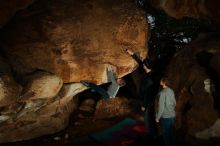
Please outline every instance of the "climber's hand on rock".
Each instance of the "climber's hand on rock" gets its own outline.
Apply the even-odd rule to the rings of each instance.
[[[125,49],[125,50],[129,55],[133,55],[135,53],[133,51],[129,49]]]

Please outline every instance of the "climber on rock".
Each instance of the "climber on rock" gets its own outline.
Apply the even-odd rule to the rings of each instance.
[[[156,135],[156,126],[155,117],[154,112],[155,114],[154,106],[154,102],[155,98],[154,97],[156,96],[155,79],[153,75],[153,69],[152,71],[153,65],[153,64],[151,60],[150,59],[146,59],[143,61],[139,58],[137,54],[135,54],[132,50],[128,49],[125,49],[126,53],[127,53],[139,64],[142,74],[139,92],[139,96],[138,94],[139,99],[142,103],[141,104],[141,110],[144,111],[145,111],[144,118],[144,122],[146,130],[148,130],[148,135],[152,137],[155,137]]]
[[[125,85],[125,81],[124,83],[123,79],[117,79],[114,73],[115,71],[116,73],[116,69],[112,66],[108,65],[107,68],[107,74],[108,82],[112,82],[111,83],[108,87],[106,91],[104,88],[103,88],[93,83],[86,81],[80,81],[82,84],[88,87],[89,87],[97,92],[106,100],[110,99],[108,98],[112,98],[116,97],[116,96],[118,92],[120,87]]]

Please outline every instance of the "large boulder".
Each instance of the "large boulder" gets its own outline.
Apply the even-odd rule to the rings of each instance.
[[[207,0],[151,0],[151,3],[155,6],[162,9],[171,16],[177,18],[188,17],[186,16],[197,18],[210,18],[219,22],[220,20],[220,12],[218,11],[220,7],[220,1],[218,0],[211,0],[213,1]]]
[[[72,112],[77,108],[78,104],[78,100],[74,96],[79,93],[86,89],[86,87],[79,83],[75,83],[71,84],[65,85],[63,87],[57,95],[57,96],[51,99],[43,99],[27,100],[26,103],[21,103],[17,102],[17,106],[14,106],[3,111],[1,111],[0,122],[1,123],[0,130],[0,143],[10,142],[17,141],[25,140],[38,137],[44,135],[51,134],[59,131],[65,128],[69,121],[69,117]]]
[[[175,55],[170,64],[167,70],[166,75],[170,78],[172,87],[175,90],[177,102],[177,109],[176,107],[177,115],[177,128],[183,132],[187,135],[195,136],[199,132],[212,126],[218,118],[218,114],[217,110],[214,106],[214,102],[219,102],[216,100],[214,100],[214,90],[210,90],[212,84],[216,85],[216,91],[219,90],[219,81],[214,78],[219,78],[220,72],[219,73],[220,53],[220,39],[219,34],[210,34],[208,35],[201,35],[198,39],[194,41],[181,51]],[[214,75],[210,73],[219,72]]]
[[[146,57],[147,53],[147,43],[148,38],[147,33],[147,25],[144,12],[136,7],[130,0],[121,0],[117,1],[107,0],[92,0],[88,1],[68,0],[63,1],[57,0],[40,0],[38,1],[16,15],[9,25],[5,26],[4,39],[0,42],[5,51],[15,72],[21,75],[25,75],[36,70],[42,70],[53,73],[61,77],[64,83],[73,82],[78,82],[81,80],[88,80],[98,84],[107,82],[106,71],[106,66],[110,64],[116,67],[116,73],[119,78],[133,71],[138,64],[122,50],[129,47],[139,54],[142,59]]]
[[[16,78],[24,87],[23,91],[17,91],[14,87],[12,93],[10,88],[1,88],[0,94],[6,93],[11,94],[15,92],[17,96],[12,102],[0,109],[0,143],[24,140],[33,138],[48,134],[52,134],[61,130],[68,124],[70,114],[78,107],[78,101],[75,95],[88,88],[79,83],[74,83],[83,80],[87,80],[99,84],[107,82],[106,69],[110,65],[116,68],[115,73],[119,78],[133,71],[137,67],[137,63],[122,49],[130,48],[139,54],[143,60],[147,55],[147,25],[144,12],[140,10],[129,0],[121,0],[117,1],[107,0],[95,0],[87,1],[67,0],[63,1],[57,0],[38,0],[37,2],[16,14],[12,20],[4,27],[0,45],[4,50],[4,54],[7,58]],[[1,76],[4,75],[4,81],[9,81],[12,88],[13,79],[12,75],[4,72],[10,72],[10,67],[3,66],[0,61],[0,66],[5,70]],[[0,85],[6,85],[1,82]],[[10,75],[9,78],[5,75]]]

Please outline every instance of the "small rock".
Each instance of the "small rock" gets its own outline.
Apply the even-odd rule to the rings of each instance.
[[[84,105],[90,106],[94,106],[96,103],[95,99],[94,99],[88,98],[90,99],[86,99],[80,104],[82,105],[86,106]]]
[[[85,100],[81,103],[81,104],[79,108],[81,111],[90,112],[92,113],[93,111],[94,113],[96,102],[94,99],[87,99]]]
[[[64,139],[68,139],[69,138],[69,134],[67,132],[64,137],[66,138]]]
[[[61,140],[61,138],[59,137],[54,137],[54,140],[59,141],[57,140]]]
[[[95,108],[94,107],[86,106],[80,106],[79,110],[80,109],[82,111],[86,112],[90,112],[90,113],[94,112]]]
[[[0,118],[0,122],[3,122],[9,119],[10,117],[5,115],[1,115]]]

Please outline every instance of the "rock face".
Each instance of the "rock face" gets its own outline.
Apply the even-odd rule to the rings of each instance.
[[[0,143],[10,142],[24,140],[33,138],[48,134],[51,134],[59,131],[66,127],[68,123],[70,114],[77,108],[77,100],[72,97],[86,89],[82,84],[78,83],[73,83],[75,84],[64,85],[62,89],[57,96],[51,99],[42,99],[28,100],[24,103],[17,103],[17,105],[11,106],[1,111],[0,122],[1,122],[0,131]]]
[[[55,0],[43,1],[45,0],[39,0],[26,10],[20,12],[6,28],[4,39],[2,40],[1,44],[5,51],[15,72],[23,76],[36,70],[42,70],[53,73],[61,77],[64,83],[73,82],[78,82],[81,80],[88,80],[99,84],[106,82],[106,65],[114,65],[117,69],[116,73],[119,78],[133,71],[136,65],[135,61],[122,50],[126,48],[131,48],[143,58],[145,58],[147,54],[147,26],[144,13],[128,0],[113,1],[109,0],[105,1],[101,0],[82,1],[70,0],[63,1]]]
[[[200,132],[196,133],[196,137],[200,139],[204,139],[208,140],[207,139],[215,137],[216,139],[216,137],[220,138],[220,119],[218,119],[212,126]]]
[[[81,80],[87,80],[99,84],[107,82],[106,69],[110,65],[116,68],[115,74],[119,78],[131,72],[136,68],[137,64],[130,56],[125,53],[123,49],[128,48],[132,49],[144,59],[147,54],[147,25],[144,13],[140,10],[129,0],[121,0],[117,1],[107,0],[84,0],[80,1],[74,0],[67,0],[63,1],[57,0],[39,0],[26,9],[19,12],[15,16],[4,28],[0,43],[1,49],[3,48],[4,55],[8,60],[10,67],[6,65],[0,60],[0,107],[0,143],[24,140],[33,138],[48,134],[52,134],[61,130],[68,124],[69,116],[78,106],[78,100],[73,96],[88,88],[77,82]],[[17,4],[25,3],[18,6],[22,8],[31,1],[25,1],[21,0]],[[2,14],[7,18],[13,15],[16,9],[12,9],[13,12],[7,15]],[[8,19],[3,20],[0,24],[4,24]],[[13,75],[10,71],[13,70]],[[16,82],[17,80],[21,85]]]
[[[0,107],[9,105],[16,101],[21,93],[22,87],[17,83],[16,83],[12,77],[7,75],[2,75],[4,76],[0,76]]]
[[[133,108],[129,107],[129,103],[130,105],[132,101],[127,100],[129,99],[123,98],[112,98],[107,101],[103,100],[101,100],[97,103],[96,110],[94,118],[97,119],[106,119],[111,118],[117,116],[123,116],[130,113],[133,110],[131,109]]]
[[[220,48],[220,41],[219,34],[210,34],[208,35],[202,35],[196,40],[190,44],[173,58],[166,73],[172,82],[171,82],[176,94],[177,102],[177,106],[176,110],[177,112],[177,127],[185,133],[185,134],[194,136],[198,132],[208,128],[216,121],[218,117],[218,112],[214,109],[213,94],[214,91],[206,88],[210,87],[207,82],[213,80],[213,84],[218,85],[217,80],[214,80],[213,77],[215,78],[220,75],[219,69],[220,67],[218,64],[220,63]],[[209,73],[215,72],[214,71],[219,72],[214,76]],[[212,57],[206,57],[211,56]],[[214,101],[217,102],[217,100]]]
[[[207,0],[166,0],[151,0],[151,2],[153,5],[162,9],[171,16],[176,18],[180,18],[188,16],[190,17],[201,18],[210,18],[219,22],[220,20],[220,12],[218,11],[220,7],[220,1],[216,0],[211,0],[213,1]]]
[[[95,108],[96,104],[96,103],[95,99],[91,98],[89,99],[85,99],[80,105],[79,110],[90,113],[94,113]]]
[[[35,0],[11,0],[7,1],[1,1],[0,4],[1,13],[0,14],[0,28],[6,24],[15,13],[17,11],[21,9],[24,9],[25,8],[33,2]]]
[[[63,83],[62,79],[54,75],[52,75],[48,73],[42,72],[38,72],[31,76],[31,77],[29,80],[27,85],[24,90],[25,93],[23,94],[21,98],[23,100],[28,99],[49,99],[54,97],[57,95],[63,84]]]
[[[17,100],[21,93],[22,89],[22,87],[17,83],[15,81],[12,76],[10,68],[8,64],[4,62],[6,61],[6,60],[0,57],[0,107],[3,107],[11,104]]]

